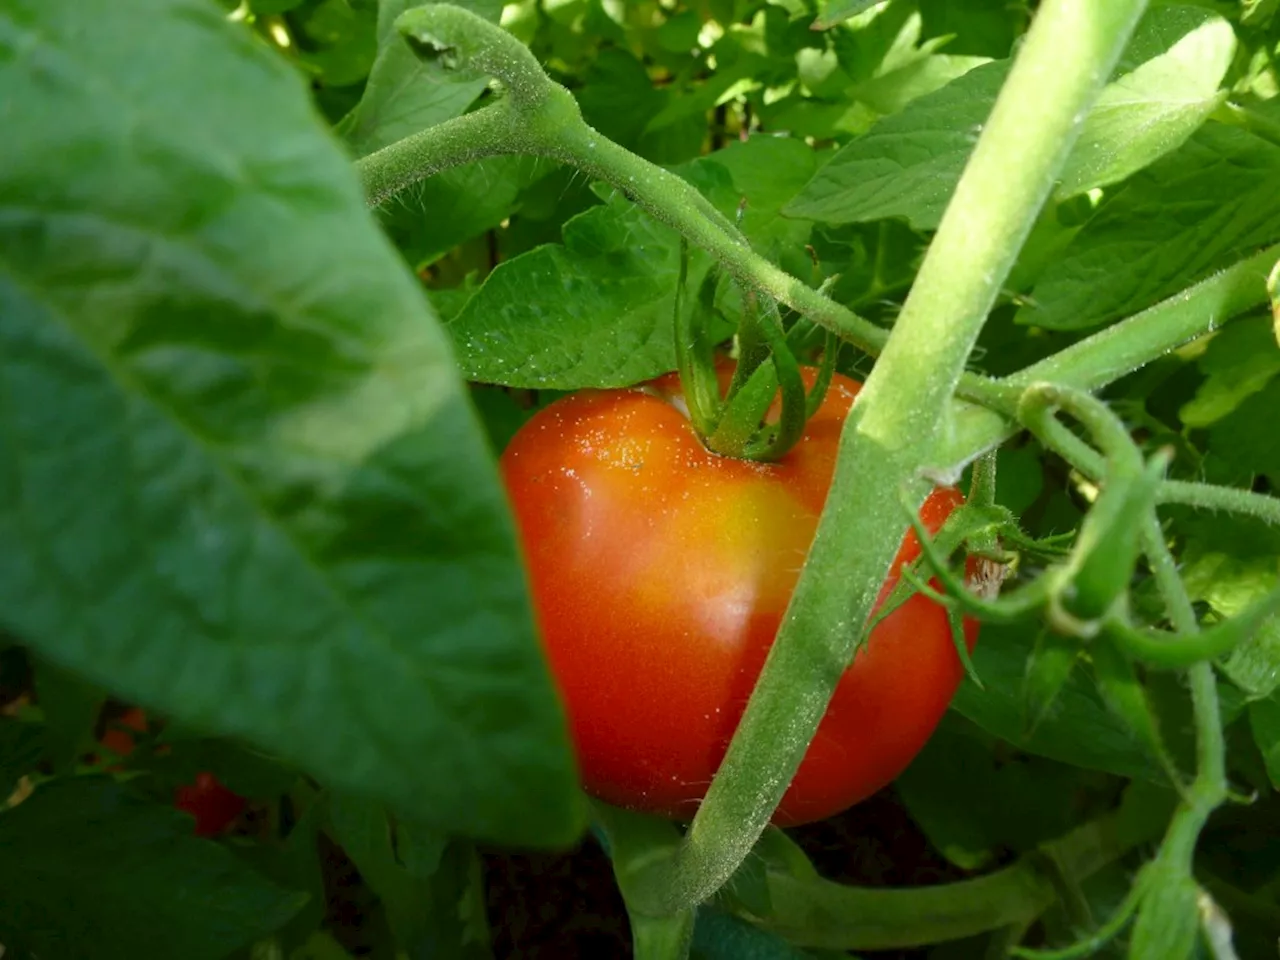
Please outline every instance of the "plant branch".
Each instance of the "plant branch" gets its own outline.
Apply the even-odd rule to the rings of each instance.
[[[1280,498],[1233,488],[1201,483],[1168,480],[1161,484],[1157,491],[1157,502],[1167,504],[1182,504],[1198,509],[1238,513],[1261,521],[1271,525],[1280,526]]]
[[[1213,484],[1164,479],[1155,487],[1155,504],[1179,504],[1202,510],[1230,512],[1248,516],[1274,526],[1280,526],[1280,498]],[[1087,478],[1097,481],[1106,473],[1103,456],[1087,442],[1078,436],[1056,418],[1044,417],[1035,422],[1037,436],[1046,447],[1056,453]],[[1053,384],[1054,389],[1062,389],[1061,384]]]
[[[447,121],[395,142],[356,162],[356,169],[367,199],[371,205],[378,205],[415,183],[451,168],[492,156],[534,152],[535,144],[529,137],[522,116],[505,101]]]

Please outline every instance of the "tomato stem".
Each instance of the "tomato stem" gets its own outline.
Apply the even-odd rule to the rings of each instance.
[[[806,422],[807,402],[805,388],[798,362],[788,346],[776,305],[770,299],[759,314],[755,324],[762,334],[767,345],[781,395],[781,410],[777,427],[771,436],[757,433],[743,451],[745,458],[768,461],[779,459],[800,439]],[[754,302],[754,293],[748,300]]]
[[[937,462],[944,466],[962,466],[1016,433],[1016,407],[1023,388],[1037,382],[1049,382],[1091,392],[1113,382],[1178,347],[1220,327],[1226,321],[1268,301],[1266,282],[1268,272],[1280,257],[1280,244],[1276,244],[1141,312],[1104,329],[1000,381],[987,381],[971,392],[963,382],[959,394],[972,403],[959,405],[954,417],[954,432]],[[1280,504],[1271,509],[1255,504],[1254,509],[1266,511],[1270,523],[1280,523]],[[1183,495],[1187,491],[1167,480],[1162,488],[1178,487]]]
[[[712,345],[708,338],[706,319],[714,312],[714,298],[719,270],[713,265],[702,284],[691,309],[685,306],[688,265],[688,241],[682,237],[680,269],[675,300],[675,349],[682,390],[694,429],[701,438],[709,436],[716,428],[721,418],[723,405],[720,395]]]
[[[431,36],[436,44],[450,49],[455,71],[476,65],[500,80],[504,90],[525,90],[520,98],[503,97],[493,104],[405,138],[357,161],[356,168],[370,203],[379,204],[410,185],[443,170],[493,155],[522,154],[547,157],[571,164],[617,188],[646,211],[716,257],[725,270],[741,282],[768,294],[869,352],[876,354],[886,341],[888,333],[754,253],[734,224],[693,186],[675,174],[634,155],[586,124],[571,95],[543,73],[525,46],[501,28],[468,11],[444,3],[409,9],[397,21],[397,28],[408,36]],[[431,48],[419,41],[413,48],[420,55]]]
[[[819,365],[817,377],[807,399],[805,413],[806,418],[812,417],[824,401],[837,365],[841,342],[831,331],[826,331],[821,361]]]

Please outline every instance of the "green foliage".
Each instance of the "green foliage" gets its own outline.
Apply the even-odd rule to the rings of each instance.
[[[772,295],[806,362],[832,329],[850,339],[839,366],[864,378],[899,316],[1039,8],[996,0],[747,0],[459,3],[529,49],[597,133],[631,153],[594,162],[566,123],[537,157],[494,143],[368,209],[353,167],[505,101],[502,81],[420,58],[393,25],[417,0],[13,1],[0,8],[0,91],[6,142],[0,173],[0,872],[0,943],[6,958],[155,957],[488,957],[508,918],[488,912],[482,843],[562,849],[582,837],[586,813],[493,458],[527,416],[562,390],[629,386],[678,367],[671,327],[682,238],[691,239],[688,290],[716,277],[710,339],[727,346],[743,316],[743,282]],[[890,792],[935,873],[960,883],[889,892],[822,878],[807,857],[831,853],[829,837],[769,830],[735,873],[737,852],[713,851],[730,882],[714,900],[662,919],[645,912],[647,885],[684,849],[670,825],[621,818],[606,831],[638,944],[658,956],[796,958],[947,942],[912,955],[947,960],[1096,940],[1100,956],[1167,958],[1272,949],[1280,932],[1280,849],[1272,838],[1280,788],[1280,616],[1208,663],[1161,673],[1105,630],[1120,621],[1173,646],[1250,611],[1280,583],[1280,339],[1260,275],[1255,297],[1208,310],[1192,343],[1169,340],[1101,391],[1138,463],[1173,454],[1140,498],[1123,499],[1106,443],[1066,422],[999,446],[995,499],[1010,519],[971,535],[969,547],[1004,563],[1002,622],[985,623],[949,715]],[[1106,367],[1131,318],[1280,241],[1280,18],[1272,1],[1150,3],[1039,207],[966,366],[1001,379],[1077,343]],[[171,801],[204,771],[250,801],[230,835],[198,840]],[[108,756],[98,742],[126,702],[146,708],[152,724],[127,757]],[[339,929],[330,899],[343,864],[359,874],[365,944]],[[1011,436],[1022,383],[961,381],[965,401],[994,410]],[[1102,575],[1090,604],[1061,570],[1090,552]],[[1218,805],[1227,787],[1257,790],[1252,807]],[[913,465],[951,480],[964,463]],[[648,192],[627,176],[673,173]],[[822,285],[829,312],[806,311]],[[840,833],[837,860],[860,843]],[[1229,485],[1210,501],[1200,481]]]

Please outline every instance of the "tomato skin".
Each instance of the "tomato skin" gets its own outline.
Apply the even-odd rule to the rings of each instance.
[[[677,819],[691,818],[722,759],[777,631],[813,538],[835,467],[840,430],[861,385],[838,374],[799,443],[776,465],[717,457],[705,449],[672,399],[680,390],[674,374],[640,389],[583,391],[558,400],[531,418],[506,448],[499,462],[519,531],[542,642],[567,711],[584,786],[590,794],[616,805]],[[890,783],[930,737],[964,675],[943,608],[918,594],[880,623],[839,682],[827,713],[773,820],[782,827],[832,816]],[[963,500],[958,490],[936,489],[920,511],[926,526],[935,531]],[[918,542],[909,531],[880,596],[888,595],[902,564],[918,556]],[[966,623],[966,644],[976,643],[977,624]]]

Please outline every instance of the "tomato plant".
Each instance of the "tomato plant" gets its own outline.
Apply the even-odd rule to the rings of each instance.
[[[599,798],[634,809],[689,819],[714,776],[781,621],[825,503],[842,427],[860,384],[838,374],[798,442],[778,464],[763,464],[719,456],[706,450],[688,422],[678,379],[672,375],[633,390],[587,391],[556,401],[532,417],[508,445],[500,461],[522,537],[543,639],[570,717],[585,784]],[[831,816],[886,785],[908,764],[935,728],[963,675],[945,609],[917,593],[878,624],[840,681],[822,724],[773,820],[790,826]],[[935,532],[962,499],[953,488],[933,493],[923,506],[924,521]],[[916,560],[920,550],[912,534],[899,550],[880,596],[887,597],[903,564]],[[968,625],[966,641],[972,647],[977,624]],[[811,387],[818,374],[810,367],[805,380]]]
[[[1280,452],[1273,427],[1280,390],[1280,8],[1274,0],[660,0],[131,0],[5,0],[0,9],[0,813],[0,953],[8,960],[578,956],[678,960],[889,955],[907,960],[1085,957],[1182,960],[1274,957],[1280,926]]]

